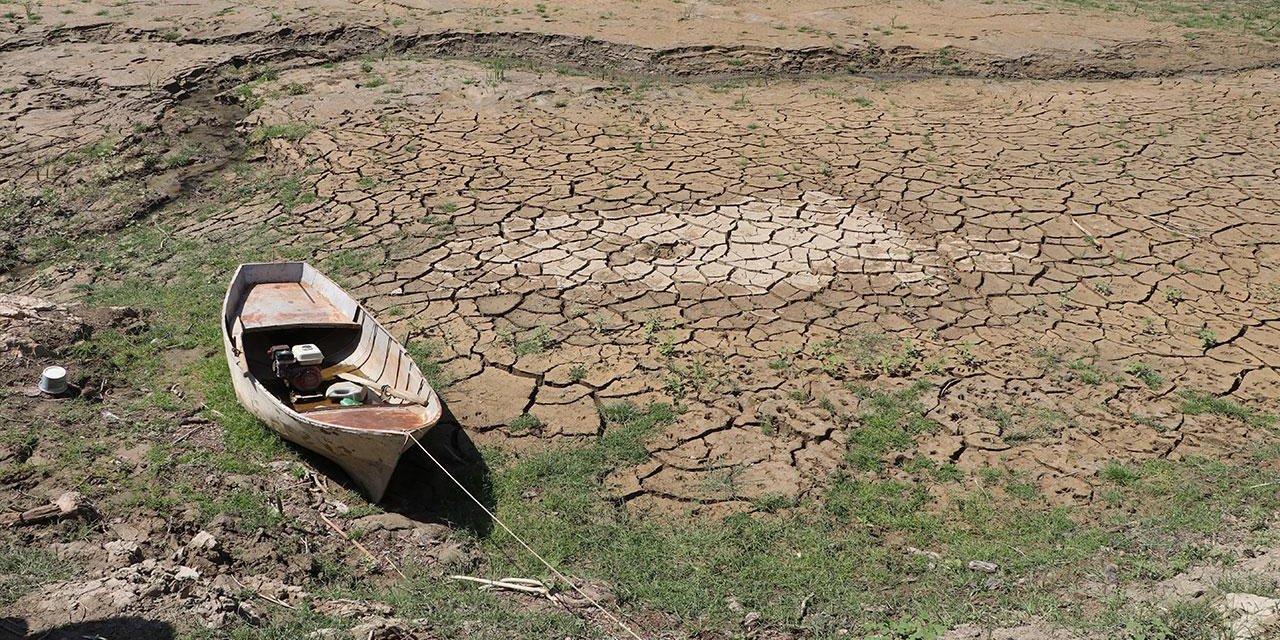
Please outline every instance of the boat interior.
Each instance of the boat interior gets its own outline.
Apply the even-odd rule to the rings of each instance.
[[[382,379],[387,368],[386,357],[370,358],[368,352],[376,348],[386,349],[389,338],[379,340],[368,335],[377,326],[362,317],[363,311],[357,304],[350,314],[318,289],[304,282],[249,284],[231,334],[244,355],[249,374],[265,389],[294,411],[320,423],[356,429],[411,431],[430,424],[434,419],[427,407],[406,398]],[[277,346],[295,347],[299,345],[315,345],[324,356],[319,365],[319,388],[301,394],[275,371],[270,351]],[[356,384],[363,388],[363,398],[357,404],[345,404],[326,392],[337,383]],[[406,356],[400,358],[397,345],[396,379],[408,379]],[[363,363],[375,363],[380,367],[377,373],[360,371]]]

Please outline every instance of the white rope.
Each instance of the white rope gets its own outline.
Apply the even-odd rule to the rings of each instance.
[[[581,596],[629,635],[636,640],[645,640],[624,622],[608,610],[547,561],[481,502],[433,455],[414,437],[412,433],[406,432],[406,437],[414,442],[428,457],[439,468],[478,506],[497,524],[513,538],[527,551],[558,578],[566,583]]]

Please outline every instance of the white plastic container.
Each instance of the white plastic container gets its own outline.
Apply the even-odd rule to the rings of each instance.
[[[334,400],[341,401],[348,398],[352,399],[358,403],[364,400],[366,393],[366,389],[362,386],[356,383],[343,381],[345,382],[337,382],[329,386],[325,393],[326,397]]]
[[[59,395],[67,392],[68,386],[66,378],[67,372],[65,368],[60,366],[50,366],[43,370],[39,384],[39,388],[41,392],[51,395]]]

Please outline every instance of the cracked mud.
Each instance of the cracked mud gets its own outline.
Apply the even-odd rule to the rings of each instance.
[[[446,9],[431,31],[413,9],[383,3],[377,20],[406,16],[403,28],[342,20],[358,6],[342,4],[303,28],[293,8],[276,17],[236,5],[237,20],[168,15],[155,6],[89,19],[94,4],[73,3],[75,16],[0,33],[5,141],[0,176],[25,202],[51,210],[49,233],[118,229],[156,209],[185,237],[235,246],[266,235],[333,273],[400,335],[442,345],[452,411],[479,443],[518,448],[591,437],[601,430],[598,405],[619,400],[677,402],[687,409],[672,428],[648,443],[654,459],[608,479],[634,509],[741,511],[762,497],[815,495],[842,464],[864,398],[848,382],[902,390],[917,379],[933,382],[919,402],[940,427],[884,460],[893,474],[920,458],[973,471],[991,465],[1026,474],[1057,501],[1091,501],[1096,471],[1108,462],[1209,454],[1230,460],[1266,434],[1266,427],[1178,409],[1187,391],[1224,395],[1268,412],[1279,410],[1280,226],[1280,73],[1270,68],[1276,49],[1226,34],[1216,42],[1232,53],[1212,61],[1149,25],[1141,36],[1156,44],[1135,56],[1121,23],[1108,42],[1059,41],[1030,52],[1015,45],[1016,31],[969,46],[979,32],[880,35],[837,49],[807,33],[754,26],[748,50],[728,46],[740,17],[707,14],[706,49],[628,32],[583,40],[586,9],[573,6],[544,38],[519,29],[536,11],[508,15],[507,35],[461,34],[486,16]],[[209,212],[183,198],[247,179],[220,167],[235,143],[222,141],[186,162],[171,161],[197,129],[262,139],[262,162],[298,177],[303,199],[260,194]],[[10,231],[8,290],[68,300],[95,275],[65,264],[39,268],[37,235]],[[109,166],[64,159],[100,139],[122,145],[154,139],[165,136],[156,160],[134,155]],[[277,71],[235,92],[225,70],[268,61]],[[752,77],[760,71],[828,72],[854,65],[887,77]],[[432,58],[503,53],[565,68]],[[71,205],[45,207],[40,184],[76,186]],[[828,40],[863,35],[811,6]],[[609,70],[691,76],[685,79],[600,76],[590,63]],[[104,170],[120,193],[97,191]],[[537,417],[535,429],[512,426],[525,413]]]

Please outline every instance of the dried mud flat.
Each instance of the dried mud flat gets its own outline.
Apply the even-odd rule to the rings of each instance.
[[[668,403],[679,409],[671,424],[645,439],[646,460],[609,469],[603,486],[633,516],[727,516],[822,500],[834,476],[906,481],[943,469],[958,479],[927,487],[938,506],[961,500],[993,471],[1009,475],[1053,507],[1102,505],[1118,464],[1207,459],[1278,474],[1277,459],[1256,454],[1273,441],[1280,386],[1280,222],[1280,48],[1263,38],[1225,31],[1192,31],[1142,18],[1018,4],[920,4],[851,8],[806,1],[781,10],[746,4],[456,6],[378,3],[295,6],[101,4],[90,2],[28,4],[0,27],[0,89],[4,90],[5,292],[72,304],[103,302],[91,292],[127,288],[131,273],[179,274],[230,259],[304,257],[337,277],[394,331],[429,354],[456,420],[479,447],[514,455],[594,442],[608,432],[608,406]],[[220,626],[263,617],[239,596],[256,591],[258,608],[305,600],[298,587],[320,571],[242,524],[105,513],[94,537],[29,537],[86,566],[85,581],[53,584],[14,605],[31,630],[127,613],[170,620],[195,601],[202,622]],[[421,553],[448,566],[484,563],[477,548],[441,527],[391,513],[372,516],[373,548],[400,563]],[[296,463],[281,462],[270,475],[279,517],[327,531],[317,514],[357,500]],[[110,377],[123,364],[12,340],[15,371],[29,378],[50,355],[100,365],[102,392],[122,402],[151,396]],[[176,441],[198,423],[182,404],[143,412],[165,425],[152,441],[219,450],[218,422]],[[42,474],[9,476],[11,509],[31,508],[74,475],[54,464]],[[924,425],[888,442],[866,422],[891,397]],[[105,456],[141,473],[154,459],[112,446]],[[158,371],[180,370],[209,347],[195,339]],[[313,601],[364,621],[392,610]],[[4,405],[9,422],[41,412],[33,398]],[[78,416],[109,429],[110,402]],[[228,555],[213,539],[245,541],[246,553]],[[235,473],[209,476],[215,486],[250,482]],[[61,620],[63,598],[91,612]]]

